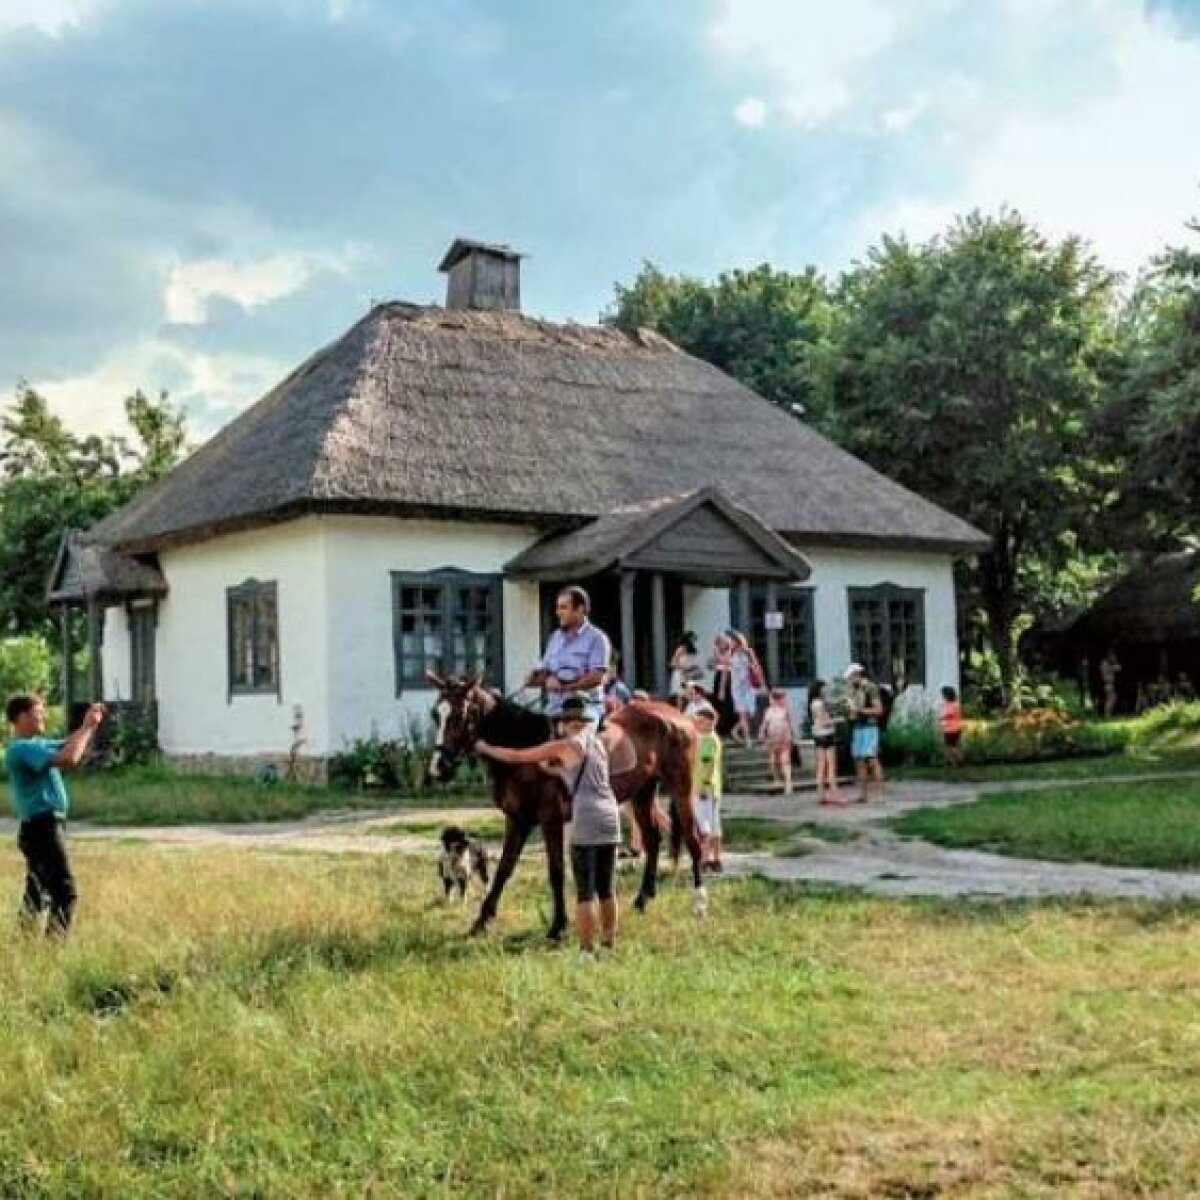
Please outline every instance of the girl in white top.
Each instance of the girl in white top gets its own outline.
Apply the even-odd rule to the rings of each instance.
[[[819,804],[841,804],[845,802],[840,794],[837,781],[836,754],[836,721],[824,696],[825,682],[819,679],[811,685],[808,698],[810,719],[815,748],[816,768],[816,779]]]

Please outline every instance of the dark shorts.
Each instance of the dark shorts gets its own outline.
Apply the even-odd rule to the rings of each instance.
[[[962,730],[950,732],[944,732],[943,736],[944,740],[944,744],[948,747],[956,747],[960,744],[962,736]]]
[[[613,844],[603,845],[571,846],[572,868],[576,884],[577,899],[579,903],[586,903],[598,898],[603,901],[611,899],[613,895],[617,846]]]
[[[818,749],[830,749],[835,747],[836,741],[836,736],[831,734],[830,735],[814,736],[814,746]]]

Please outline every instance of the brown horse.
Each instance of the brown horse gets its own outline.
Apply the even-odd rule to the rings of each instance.
[[[700,867],[701,846],[694,818],[693,787],[697,737],[692,724],[673,707],[653,700],[632,703],[609,719],[604,735],[613,766],[612,783],[619,802],[631,801],[645,849],[644,871],[634,906],[641,911],[655,895],[661,835],[655,796],[660,783],[674,801],[680,834],[690,853],[697,915],[703,915],[708,905]],[[569,807],[568,789],[560,777],[537,766],[510,766],[489,760],[493,802],[505,814],[505,838],[499,865],[471,932],[480,933],[494,917],[505,886],[534,827],[541,828],[555,913],[547,936],[558,941],[568,927],[564,895],[564,813]],[[429,774],[437,780],[447,782],[478,740],[517,749],[540,744],[555,736],[549,717],[498,697],[475,680],[440,679],[430,676],[440,691],[434,714],[437,730]]]

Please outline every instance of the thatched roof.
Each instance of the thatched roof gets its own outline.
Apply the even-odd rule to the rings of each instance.
[[[1200,552],[1185,551],[1158,557],[1133,570],[1116,584],[1071,626],[1066,635],[1071,644],[1095,643],[1104,647],[1137,643],[1165,644],[1200,638],[1200,605],[1193,596],[1200,583]]]
[[[577,528],[553,534],[532,545],[505,565],[505,573],[519,578],[554,579],[585,577],[621,566],[664,567],[709,578],[722,575],[801,581],[809,577],[811,568],[792,546],[747,512],[736,507],[720,489],[707,487],[678,496],[669,496],[626,506]]]
[[[167,583],[158,567],[113,550],[106,545],[85,540],[78,531],[68,531],[63,537],[48,583],[47,598],[50,603],[113,602],[142,598],[163,598],[167,593]]]
[[[642,501],[714,484],[776,532],[801,541],[977,552],[987,541],[976,529],[890,481],[715,368],[687,355],[654,333],[627,334],[614,328],[550,324],[511,312],[446,309],[391,303],[376,307],[340,339],[315,355],[165,477],[94,529],[95,536],[127,551],[145,551],[318,510],[519,521],[551,527],[581,522]]]

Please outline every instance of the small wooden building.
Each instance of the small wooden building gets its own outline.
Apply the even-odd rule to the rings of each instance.
[[[540,656],[558,586],[581,582],[594,596],[593,618],[622,650],[629,681],[661,692],[666,685],[668,646],[685,629],[694,630],[706,649],[717,631],[738,625],[757,643],[772,680],[801,693],[815,675],[834,676],[854,658],[888,681],[957,683],[958,664],[952,561],[987,545],[978,530],[884,477],[742,385],[652,333],[544,322],[520,314],[520,256],[508,247],[458,240],[441,263],[449,275],[447,307],[382,303],[127,506],[65,546],[51,589],[52,602],[88,607],[101,664],[92,690],[123,698],[147,694],[157,701],[161,744],[170,755],[252,762],[285,754],[300,731],[315,769],[353,737],[396,734],[424,721],[430,702],[424,671],[479,672],[513,689]],[[80,583],[87,572],[122,585]]]

